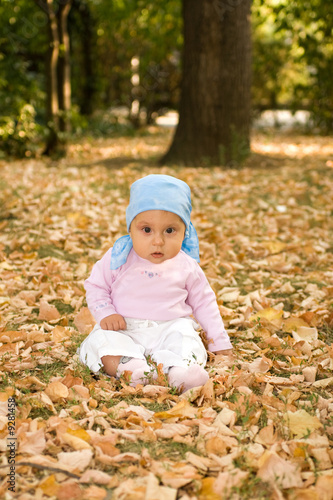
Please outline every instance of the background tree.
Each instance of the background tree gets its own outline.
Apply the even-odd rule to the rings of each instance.
[[[204,163],[223,164],[240,161],[249,152],[250,116],[251,59],[250,10],[250,0],[245,0],[233,2],[221,0],[217,1],[205,0],[183,0],[184,38],[182,91],[179,112],[179,123],[171,146],[163,161],[199,165]]]
[[[70,49],[67,22],[68,15],[71,7],[72,0],[35,0],[36,4],[46,13],[48,21],[48,46],[46,68],[46,85],[47,111],[46,116],[49,133],[47,138],[46,147],[44,152],[48,155],[59,152],[59,148],[63,149],[65,140],[60,136],[61,132],[69,132],[70,127],[69,118],[71,103],[70,55],[69,50]]]

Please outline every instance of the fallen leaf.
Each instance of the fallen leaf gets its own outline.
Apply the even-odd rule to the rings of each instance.
[[[28,454],[33,455],[42,453],[46,446],[45,434],[43,428],[42,428],[34,432],[24,432],[20,434],[18,439],[19,445],[19,452]]]
[[[185,398],[178,403],[171,409],[167,411],[155,413],[155,418],[159,419],[180,418],[193,418],[198,416],[199,410],[191,405]]]
[[[102,471],[93,469],[89,469],[84,472],[80,478],[79,482],[82,483],[94,483],[108,485],[110,482],[110,475]]]
[[[52,331],[51,336],[52,341],[53,341],[57,343],[69,338],[71,336],[71,332],[66,328],[62,326],[57,325]]]
[[[78,451],[70,452],[62,452],[58,453],[58,462],[61,467],[66,469],[72,472],[75,471],[82,471],[87,468],[91,461],[93,454],[90,448]]]
[[[96,322],[95,321],[92,315],[87,307],[83,307],[76,316],[74,320],[74,323],[78,330],[81,334],[89,334],[93,328]]]
[[[55,306],[49,304],[45,301],[43,300],[40,302],[40,306],[38,319],[48,321],[56,320],[60,318],[60,314]]]
[[[41,481],[38,486],[43,492],[46,495],[50,497],[56,496],[60,486],[57,482],[53,473],[51,475]]]
[[[221,495],[222,497],[229,496],[233,488],[240,488],[241,486],[248,477],[250,472],[236,469],[234,473],[230,475],[230,472],[220,472],[216,479],[213,487],[214,491]]]
[[[57,382],[52,382],[47,386],[45,390],[45,394],[50,398],[52,402],[57,402],[67,398],[69,394],[69,392],[68,387],[59,381],[55,381]]]
[[[279,320],[283,317],[283,311],[274,309],[274,308],[269,307],[265,309],[264,309],[253,315],[248,319],[251,321],[258,321],[258,322],[262,319],[264,319],[270,322],[274,321]]]
[[[260,479],[278,487],[282,489],[297,488],[302,487],[303,483],[299,468],[292,462],[284,460],[275,453],[267,450],[259,459],[258,464],[259,467],[257,475]]]
[[[65,433],[61,435],[61,441],[70,446],[75,450],[81,450],[88,449],[88,450],[92,449],[90,445],[84,440],[74,435],[67,433]]]
[[[78,483],[77,482],[72,480],[68,480],[60,485],[58,490],[57,493],[57,500],[74,500],[82,498],[82,490]]]
[[[85,489],[82,493],[83,494],[82,498],[85,500],[104,500],[107,496],[107,492],[105,489],[92,485]]]
[[[322,428],[322,424],[316,416],[312,416],[304,410],[302,409],[295,412],[287,411],[284,417],[284,421],[289,428],[293,435],[300,438],[318,429]]]
[[[318,339],[318,333],[317,328],[313,327],[299,326],[301,327],[298,327],[296,332],[292,332],[293,336],[296,341],[304,340],[308,342],[311,342]]]

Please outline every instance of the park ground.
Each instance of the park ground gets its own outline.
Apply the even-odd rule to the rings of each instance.
[[[202,168],[159,167],[157,163],[171,139],[171,130],[153,127],[133,137],[83,140],[70,146],[67,157],[56,162],[44,159],[0,161],[0,433],[1,437],[0,496],[7,499],[49,499],[190,500],[247,499],[330,500],[333,496],[333,138],[276,133],[255,134],[252,139],[252,155],[242,167],[230,169],[216,167]],[[180,177],[191,186],[193,197],[193,219],[201,245],[201,264],[217,296],[219,307],[234,348],[234,360],[209,357],[207,384],[181,395],[167,385],[159,368],[157,383],[131,388],[126,382],[93,375],[77,361],[76,349],[94,323],[85,303],[83,283],[95,261],[125,232],[125,211],[131,182],[149,173],[166,173]]]

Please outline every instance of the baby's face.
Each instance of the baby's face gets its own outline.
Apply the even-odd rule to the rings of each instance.
[[[140,213],[136,216],[131,223],[130,232],[135,252],[142,258],[146,259],[151,262],[158,264],[163,262],[176,256],[181,249],[185,234],[185,224],[179,216],[171,212],[159,210],[151,210]]]

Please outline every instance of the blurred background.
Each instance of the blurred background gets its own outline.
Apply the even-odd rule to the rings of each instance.
[[[101,137],[118,134],[135,133],[136,129],[154,124],[171,125],[177,122],[182,72],[183,25],[181,0],[57,0],[2,0],[0,6],[0,156],[30,157],[39,154],[52,133],[58,134],[64,143],[85,135]],[[325,0],[253,0],[251,9],[252,49],[251,119],[254,126],[284,126],[290,121],[308,133],[329,134],[333,129],[333,5]],[[217,15],[237,7],[243,1],[231,0],[223,3],[214,0]],[[57,131],[53,120],[56,113],[58,121]]]

